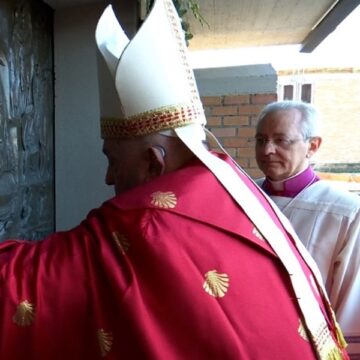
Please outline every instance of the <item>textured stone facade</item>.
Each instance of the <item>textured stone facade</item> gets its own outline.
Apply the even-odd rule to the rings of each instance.
[[[53,162],[53,116],[54,110],[53,79],[52,10],[40,0],[5,0],[0,2],[0,167],[0,240],[11,238],[39,239],[54,230],[54,185]]]

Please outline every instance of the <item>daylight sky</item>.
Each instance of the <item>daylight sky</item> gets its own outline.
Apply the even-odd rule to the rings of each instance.
[[[349,66],[360,67],[360,43],[359,39],[360,29],[360,6],[358,6],[311,54],[299,53],[300,45],[251,48],[224,50],[194,51],[190,52],[190,62],[194,68],[199,68],[220,67],[242,65],[271,63],[277,70],[293,67],[344,66]]]

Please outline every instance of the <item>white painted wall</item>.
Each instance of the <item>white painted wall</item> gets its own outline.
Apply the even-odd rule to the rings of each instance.
[[[102,5],[95,4],[55,10],[54,36],[55,76],[55,174],[56,196],[56,230],[68,229],[78,224],[92,208],[97,207],[105,200],[113,195],[112,189],[104,184],[104,180],[106,168],[106,160],[101,151],[102,147],[102,142],[100,138],[98,82],[97,73],[96,47],[94,37],[96,23],[103,9]]]

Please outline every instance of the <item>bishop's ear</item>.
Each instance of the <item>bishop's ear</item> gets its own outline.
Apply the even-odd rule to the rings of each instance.
[[[321,144],[322,140],[322,138],[318,136],[317,136],[309,139],[309,146],[307,156],[309,158],[313,156],[318,150]]]
[[[148,162],[149,160],[148,167],[148,173],[147,180],[151,180],[151,179],[164,174],[165,172],[166,164],[165,160],[166,154],[165,149],[161,146],[154,145],[154,146],[149,147],[148,152],[148,157],[149,155]]]

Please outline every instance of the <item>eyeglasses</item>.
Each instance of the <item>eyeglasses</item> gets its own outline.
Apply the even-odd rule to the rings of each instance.
[[[276,137],[272,139],[268,139],[263,137],[258,136],[260,137],[256,137],[252,140],[255,142],[256,146],[261,147],[265,146],[267,143],[271,143],[276,147],[286,149],[290,148],[294,143],[301,141],[306,141],[307,139],[300,138],[296,139],[291,139],[284,137]]]

